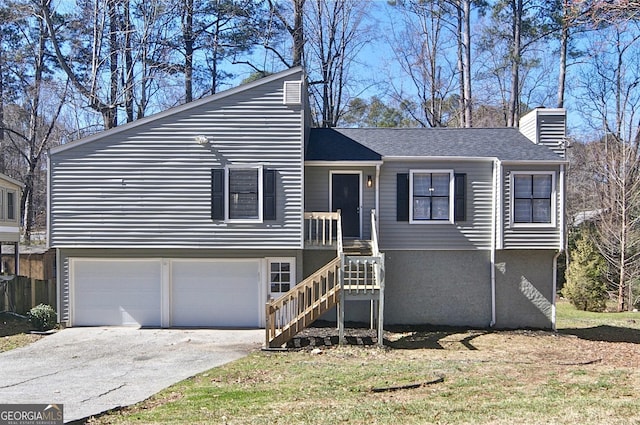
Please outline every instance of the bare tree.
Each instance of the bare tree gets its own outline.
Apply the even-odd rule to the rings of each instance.
[[[599,149],[593,151],[593,163],[598,165],[595,181],[600,200],[602,212],[596,223],[597,234],[596,245],[614,272],[609,283],[617,293],[619,311],[630,309],[633,304],[632,283],[640,277],[638,262],[640,258],[640,161],[639,153],[640,141],[640,70],[640,27],[636,21],[624,21],[600,30],[589,46],[590,60],[582,76],[584,94],[584,113],[590,118],[593,125],[602,135]]]
[[[13,74],[18,84],[16,102],[11,108],[11,113],[6,115],[4,130],[19,165],[15,176],[25,184],[21,200],[23,239],[29,243],[35,220],[36,210],[45,208],[42,202],[45,197],[35,196],[44,190],[42,162],[44,152],[56,142],[57,121],[66,98],[66,86],[59,90],[52,81],[52,75],[47,62],[48,54],[46,47],[47,33],[44,21],[33,17],[31,9],[24,4],[13,4],[20,11],[12,28],[20,35],[21,45],[20,60],[14,61],[12,68],[5,71]]]
[[[397,99],[414,100],[406,106],[414,105],[417,109],[408,111],[413,118],[425,127],[439,127],[449,125],[457,108],[447,103],[455,91],[457,82],[456,67],[460,65],[461,57],[457,56],[458,63],[452,62],[449,54],[457,48],[457,54],[462,54],[455,33],[444,28],[450,23],[446,20],[450,12],[448,2],[441,0],[431,2],[415,1],[407,1],[396,3],[401,11],[402,20],[400,24],[402,30],[395,34],[391,41],[398,63],[411,85],[411,95],[398,88],[394,89]]]
[[[332,127],[336,126],[350,99],[348,85],[355,83],[351,68],[359,52],[367,42],[369,36],[363,22],[366,16],[366,4],[355,0],[334,1],[330,0],[315,0],[309,3],[305,24],[308,32],[305,54],[307,61],[307,67],[310,77],[310,90],[317,113],[316,122],[323,127]]]
[[[525,85],[524,76],[527,70],[537,66],[540,61],[540,57],[532,53],[533,47],[554,33],[556,26],[553,20],[553,13],[556,9],[553,3],[537,0],[497,0],[492,7],[491,21],[485,26],[480,48],[494,58],[488,58],[496,63],[493,67],[485,66],[485,75],[499,78],[504,86],[501,95],[505,118],[505,125],[512,127],[518,125],[522,107],[521,91]]]
[[[280,28],[284,28],[291,38],[291,50],[292,58],[290,62],[285,55],[272,44],[275,35],[269,31],[267,38],[264,43],[265,48],[275,54],[284,65],[290,68],[304,65],[304,59],[305,38],[304,21],[304,13],[306,0],[290,0],[287,8],[286,2],[274,0],[268,0],[270,14],[276,19],[279,24],[275,26],[276,32]]]
[[[90,7],[82,12],[91,17],[92,36],[89,43],[90,57],[76,58],[82,62],[83,67],[90,63],[88,75],[81,75],[74,69],[72,64],[62,50],[63,43],[58,34],[59,29],[54,23],[54,14],[51,9],[51,0],[40,0],[37,4],[38,11],[46,25],[49,38],[59,65],[73,85],[88,101],[91,108],[102,115],[105,129],[113,127],[118,122],[114,118],[117,106],[114,102],[114,90],[109,90],[107,95],[101,95],[101,68],[104,64],[103,51],[103,35],[108,24],[105,5],[98,3],[102,0],[96,0],[95,4],[86,5]],[[117,79],[112,78],[110,83],[114,84]],[[106,0],[112,5],[114,0]],[[72,34],[64,34],[69,36]]]

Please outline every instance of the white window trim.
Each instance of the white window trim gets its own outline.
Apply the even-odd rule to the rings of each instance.
[[[6,212],[5,217],[7,221],[14,222],[18,222],[18,209],[17,205],[19,201],[17,198],[17,191],[8,189],[6,193],[5,199],[4,199],[6,207]],[[13,206],[12,204],[13,211],[10,212],[8,200],[9,194],[13,194]],[[9,218],[11,214],[14,217]]]
[[[431,225],[436,224],[454,224],[454,205],[455,185],[454,170],[450,169],[418,169],[414,170],[409,170],[409,224],[427,224]],[[425,174],[428,173],[444,174],[448,173],[450,177],[449,180],[449,220],[420,220],[418,219],[414,220],[413,213],[413,196],[414,174]]]
[[[224,192],[225,200],[224,205],[225,223],[263,223],[263,165],[239,165],[229,165],[225,167],[225,194]],[[246,219],[230,218],[230,214],[229,210],[230,204],[230,169],[242,170],[245,169],[257,169],[258,185],[258,218],[250,218]]]
[[[297,283],[296,257],[266,257],[266,268],[265,272],[266,280],[266,287],[267,298],[271,297],[271,281],[270,277],[271,271],[271,263],[289,263],[290,265],[291,280],[290,281],[290,289],[294,287]],[[281,292],[277,294],[283,294]]]
[[[510,214],[509,218],[510,222],[509,224],[511,228],[557,228],[557,201],[556,178],[556,171],[512,171],[510,174],[509,198],[510,208],[509,210]],[[551,223],[522,223],[514,221],[514,203],[515,199],[514,180],[516,175],[551,175],[552,179],[551,186],[551,212],[550,210],[551,219]]]

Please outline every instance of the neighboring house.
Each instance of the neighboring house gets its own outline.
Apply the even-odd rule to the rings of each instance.
[[[299,69],[292,69],[51,150],[49,172],[49,243],[57,250],[60,320],[68,325],[217,326],[246,327],[283,327],[271,314],[287,305],[296,309],[306,303],[313,313],[288,312],[289,316],[314,318],[332,308],[339,296],[327,289],[344,278],[342,296],[364,300],[377,299],[379,320],[387,324],[422,324],[512,328],[517,327],[553,328],[555,317],[555,263],[564,245],[564,110],[538,109],[521,120],[522,133],[512,128],[490,129],[311,129],[309,124],[304,73]],[[369,302],[346,303],[346,318],[368,318]],[[305,289],[265,309],[267,300],[281,296],[306,277]],[[342,239],[336,241],[336,221],[341,222]],[[368,246],[360,252],[350,251],[360,244]]]
[[[14,246],[14,267],[13,271],[18,268],[18,258],[20,235],[20,214],[19,203],[24,185],[18,181],[0,173],[0,251],[3,244],[8,243]],[[0,261],[1,272],[6,273],[10,272],[5,268],[5,261]]]

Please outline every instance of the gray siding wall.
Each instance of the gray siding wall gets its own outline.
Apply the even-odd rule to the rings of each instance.
[[[554,303],[553,282],[553,259],[556,251],[544,250],[531,251],[527,250],[499,251],[496,258],[496,328],[552,328],[552,307]]]
[[[560,156],[564,158],[565,152],[564,144],[566,135],[566,112],[562,109],[536,109],[523,117],[519,124],[521,133],[531,140],[535,143],[547,146]]]
[[[560,245],[561,233],[560,227],[562,222],[561,218],[564,208],[561,204],[560,170],[560,166],[505,166],[503,170],[503,179],[504,189],[503,206],[504,216],[503,231],[504,249],[558,249]],[[511,182],[510,173],[514,171],[532,172],[541,171],[551,171],[555,173],[556,207],[556,220],[555,227],[528,227],[524,224],[519,227],[511,226],[511,197],[512,191],[510,186]]]
[[[64,323],[69,323],[70,293],[69,258],[126,258],[130,259],[141,258],[162,258],[231,259],[257,259],[271,257],[296,257],[296,282],[302,281],[303,275],[303,256],[301,250],[252,250],[248,249],[234,250],[173,249],[59,249],[58,253],[59,275],[59,295],[60,299],[59,320]]]
[[[460,249],[464,250],[489,249],[491,245],[493,178],[493,161],[445,162],[441,161],[423,162],[386,161],[381,169],[380,188],[380,250],[403,249],[443,249],[447,250]],[[412,169],[453,169],[455,173],[467,173],[466,200],[466,221],[453,224],[413,224],[396,220],[397,204],[397,185],[396,174],[407,173]]]
[[[265,248],[301,248],[302,201],[302,177],[304,115],[300,105],[283,105],[283,84],[285,77],[253,86],[248,90],[239,90],[228,96],[215,96],[211,102],[197,102],[195,107],[180,107],[175,112],[123,131],[107,132],[97,139],[53,154],[51,158],[51,211],[50,244],[55,247],[104,247]],[[259,165],[277,171],[277,220],[256,224],[227,223],[211,220],[211,169],[231,164]],[[193,139],[198,135],[207,135],[211,141],[210,146],[201,146]],[[287,80],[301,79],[299,74],[288,76]]]
[[[375,208],[375,182],[376,170],[374,166],[366,167],[357,167],[333,166],[329,167],[321,166],[305,166],[305,212],[322,212],[329,211],[330,198],[329,185],[331,172],[350,172],[359,171],[363,174],[360,189],[362,196],[361,214],[362,228],[362,239],[369,239],[371,234],[371,210]],[[366,179],[370,174],[374,180],[374,187],[370,188],[366,188]]]

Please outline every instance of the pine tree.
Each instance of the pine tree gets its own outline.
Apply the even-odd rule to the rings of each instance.
[[[568,267],[567,274],[567,281],[562,290],[562,294],[571,301],[571,302],[577,309],[587,311],[603,311],[606,306],[606,300],[608,297],[605,275],[606,271],[606,263],[604,259],[598,252],[592,241],[584,235],[576,241],[576,248],[571,252],[572,260]]]

